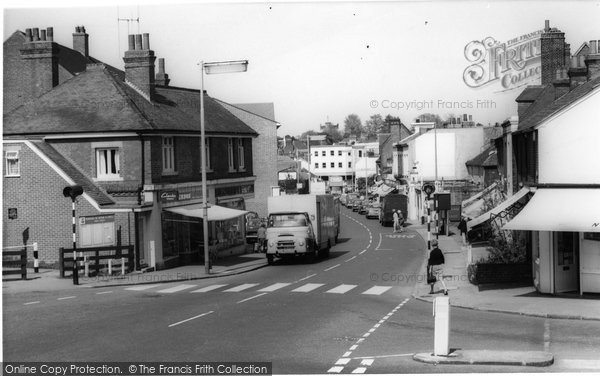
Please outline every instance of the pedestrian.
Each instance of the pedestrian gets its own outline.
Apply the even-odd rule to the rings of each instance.
[[[393,211],[393,231],[394,233],[398,232],[399,224],[399,216],[397,212],[398,211]]]
[[[266,251],[266,228],[264,224],[261,224],[258,230],[257,231],[257,235],[258,249],[261,253]]]
[[[430,294],[434,294],[434,287],[435,283],[439,281],[443,287],[444,295],[448,294],[447,288],[443,280],[443,266],[445,262],[444,256],[442,251],[438,246],[438,241],[435,239],[431,241],[431,245],[433,248],[430,253],[428,261],[428,276],[435,277],[434,281],[430,283]]]
[[[404,218],[401,210],[399,209],[397,210],[398,218],[398,230],[399,232],[403,232],[403,227],[405,219]]]
[[[462,238],[463,244],[466,244],[467,223],[466,217],[465,216],[461,216],[461,219],[459,223],[458,228],[460,231],[461,236]]]

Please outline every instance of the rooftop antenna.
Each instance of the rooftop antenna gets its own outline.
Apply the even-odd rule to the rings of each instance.
[[[120,30],[120,22],[127,22],[127,29],[128,35],[132,34],[131,25],[132,21],[133,22],[137,23],[137,34],[141,33],[140,32],[140,25],[139,8],[139,4],[137,7],[137,16],[135,19],[131,14],[129,18],[124,18],[120,17],[119,7],[117,7],[117,19],[118,41],[117,43],[118,47],[118,51],[119,55],[118,58],[122,57],[121,43]]]

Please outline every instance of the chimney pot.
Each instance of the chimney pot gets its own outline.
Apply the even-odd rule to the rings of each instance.
[[[136,34],[135,37],[135,50],[142,50],[142,35],[140,34]]]
[[[42,29],[40,32],[41,35],[40,38],[42,41],[46,41],[46,30]]]
[[[157,73],[163,73],[165,72],[164,65],[164,58],[159,58],[158,61],[158,68],[159,72]]]
[[[135,36],[133,34],[129,34],[131,35],[128,35],[128,50],[130,51],[135,50]]]
[[[27,42],[31,42],[32,40],[32,32],[31,28],[27,28],[26,31],[26,40]]]
[[[53,27],[48,27],[46,33],[48,42],[49,41],[53,41]]]
[[[143,38],[142,47],[143,50],[148,50],[150,49],[149,44],[149,35],[148,33],[144,33],[143,35],[142,33]]]
[[[598,53],[598,49],[597,42],[596,40],[591,40],[590,43],[590,54],[596,54]]]
[[[549,20],[545,20],[545,26],[544,30],[545,32],[549,32],[550,31]]]
[[[39,41],[39,28],[33,28],[33,41]]]

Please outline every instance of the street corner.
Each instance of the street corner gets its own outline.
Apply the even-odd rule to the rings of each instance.
[[[451,350],[448,355],[435,355],[432,353],[418,353],[413,356],[413,360],[424,363],[433,364],[478,365],[496,365],[546,367],[554,364],[554,354],[542,351],[509,351],[487,350],[458,350]]]

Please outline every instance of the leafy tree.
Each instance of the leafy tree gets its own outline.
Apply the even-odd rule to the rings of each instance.
[[[349,135],[350,134],[354,134],[358,136],[362,133],[363,128],[362,123],[360,117],[356,114],[350,114],[345,118],[344,123],[344,130],[345,134]]]
[[[322,131],[322,133],[324,133],[328,135],[328,136],[332,141],[332,142],[336,143],[342,140],[343,139],[343,135],[339,130],[337,126],[337,124],[327,123],[325,127]]]
[[[382,133],[385,125],[385,123],[381,115],[379,114],[375,114],[371,115],[369,120],[366,121],[364,129],[365,133],[369,135],[373,135],[378,133]]]

